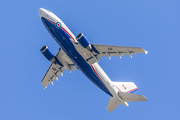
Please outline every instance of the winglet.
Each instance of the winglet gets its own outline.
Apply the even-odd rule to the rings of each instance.
[[[144,51],[146,55],[147,53],[149,52],[145,50]]]

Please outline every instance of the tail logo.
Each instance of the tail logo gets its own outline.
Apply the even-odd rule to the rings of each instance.
[[[123,86],[125,90],[126,88],[124,84],[123,83],[122,88]]]

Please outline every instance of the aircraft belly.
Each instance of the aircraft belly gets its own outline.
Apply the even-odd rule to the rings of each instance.
[[[65,53],[69,56],[76,66],[78,66],[78,67],[85,75],[87,77],[96,85],[105,92],[111,96],[112,96],[108,89],[107,88],[102,82],[99,78],[95,73],[93,70],[93,69],[84,59],[76,50],[74,47],[74,46],[69,39],[64,40],[67,42],[70,42],[71,45],[70,45],[66,43],[66,45],[62,45],[62,41],[61,44],[59,44],[63,49]]]
[[[50,33],[52,36],[61,47],[64,51],[71,59],[74,63],[74,64],[78,66],[78,67],[85,75],[87,77],[97,86],[109,95],[112,96],[112,95],[109,91],[106,86],[101,79],[97,74],[95,70],[93,70],[93,67],[89,65],[77,51],[74,46],[70,40],[71,37],[64,31],[62,29],[58,29],[50,22],[44,18],[42,18],[42,20],[47,29]]]
[[[87,77],[97,86],[109,95],[112,96],[112,95],[107,88],[104,83],[100,80],[99,75],[98,77],[96,73],[95,73],[90,65],[86,63],[87,65],[87,67],[82,66],[84,67],[80,66],[82,67],[80,67],[82,72],[87,76],[85,77]]]

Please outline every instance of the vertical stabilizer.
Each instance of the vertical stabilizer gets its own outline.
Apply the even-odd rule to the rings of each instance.
[[[138,90],[137,86],[132,82],[113,82],[114,86],[121,92],[132,93],[136,91],[137,90]]]

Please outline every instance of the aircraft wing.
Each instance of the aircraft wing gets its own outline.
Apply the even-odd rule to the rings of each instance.
[[[65,69],[68,69],[69,73],[70,72],[73,70],[77,70],[77,67],[76,66],[66,54],[61,48],[60,48],[57,54],[56,55],[57,59],[62,63],[63,67],[58,65],[59,64],[53,63],[52,62],[48,69],[46,73],[41,81],[41,82],[45,89],[46,87],[47,89],[47,85],[51,83],[53,86],[53,82],[55,79],[58,80],[58,76],[61,75],[63,76],[62,72],[63,73]]]
[[[137,53],[145,53],[145,54],[149,53],[142,48],[136,47],[132,47],[116,46],[106,45],[92,44],[95,48],[95,49],[101,54],[97,56],[100,57],[104,56],[109,58],[109,60],[111,56],[119,56],[121,59],[121,56],[125,55],[129,55],[132,59],[132,55],[136,54]]]

